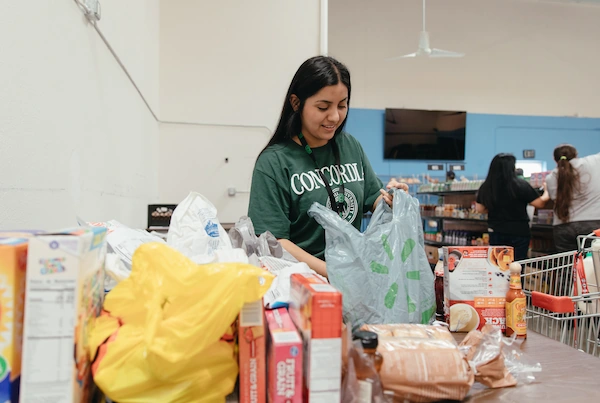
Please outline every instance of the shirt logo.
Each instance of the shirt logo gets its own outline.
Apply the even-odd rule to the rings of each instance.
[[[358,204],[357,199],[353,192],[346,188],[344,191],[344,197],[345,197],[343,210],[342,213],[341,218],[351,223],[353,223],[357,216],[358,208]],[[332,190],[336,201],[339,194],[339,187]],[[331,201],[328,196],[326,207],[331,209]]]
[[[357,163],[342,164],[339,168],[334,165],[323,167],[321,170],[325,176],[330,178],[329,182],[329,186],[338,185],[342,182],[345,183],[359,182],[364,181],[364,173],[361,168],[360,172]],[[325,188],[325,184],[319,174],[317,169],[314,170],[292,175],[290,181],[290,185],[293,192],[297,195],[301,195],[307,192],[311,192],[318,189]]]

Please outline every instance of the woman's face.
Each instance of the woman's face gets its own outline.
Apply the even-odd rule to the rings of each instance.
[[[336,131],[343,123],[347,115],[348,107],[348,90],[346,86],[340,82],[336,85],[328,86],[323,88],[313,96],[306,99],[302,113],[302,133],[311,147],[317,147],[325,145],[328,141],[332,139]]]

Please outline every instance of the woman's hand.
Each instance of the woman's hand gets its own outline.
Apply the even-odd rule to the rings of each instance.
[[[399,182],[393,177],[386,186],[386,189],[389,190],[394,188],[408,192],[409,188],[407,184]],[[381,196],[389,206],[392,206],[393,200],[393,194],[391,194],[387,191],[383,189],[380,189]],[[379,198],[374,205],[375,206],[378,204]]]

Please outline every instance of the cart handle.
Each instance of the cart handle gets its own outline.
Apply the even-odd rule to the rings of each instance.
[[[534,306],[551,311],[555,313],[575,313],[575,305],[573,301],[570,297],[562,296],[555,296],[535,291],[531,292],[531,302]]]

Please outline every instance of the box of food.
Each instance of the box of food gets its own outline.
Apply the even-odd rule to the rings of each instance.
[[[26,239],[16,238],[5,238],[0,240],[0,327],[1,331],[0,344],[0,402],[18,402],[21,368],[23,325],[26,267],[28,243]]]
[[[444,248],[444,315],[450,326],[450,330],[456,332],[468,332],[474,329],[481,329],[486,323],[499,327],[503,332],[505,328],[505,297],[509,287],[510,274],[508,269],[514,258],[513,248],[508,246],[452,246]]]
[[[239,364],[239,403],[266,403],[266,340],[263,302],[262,299],[245,305],[240,312],[238,326]]]
[[[303,347],[302,340],[295,326],[290,318],[286,308],[279,308],[274,310],[268,310],[265,314],[269,335],[267,359],[268,375],[268,403],[302,403],[302,377]]]
[[[304,345],[304,388],[308,403],[323,402],[339,402],[341,397],[342,327],[342,294],[332,286],[313,273],[297,273],[291,275],[290,314],[302,336]]]
[[[91,374],[88,341],[89,334],[101,309],[104,295],[104,261],[106,253],[106,228],[76,228],[76,229],[37,235],[29,239],[27,266],[25,304],[25,317],[23,329],[23,349],[22,372],[20,388],[21,402],[55,401],[65,403],[89,402],[95,389]]]

